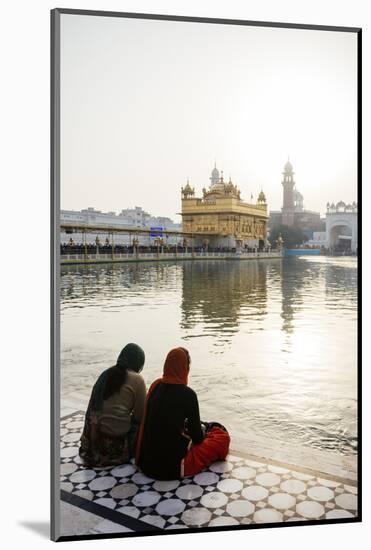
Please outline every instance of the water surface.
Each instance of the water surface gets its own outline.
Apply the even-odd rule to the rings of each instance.
[[[148,384],[161,373],[165,355],[172,347],[181,345],[189,349],[192,359],[190,384],[198,393],[202,419],[221,421],[234,433],[250,437],[257,435],[344,454],[356,453],[357,262],[354,258],[293,257],[289,258],[240,261],[199,261],[80,266],[61,266],[61,322],[62,396],[75,390],[90,395],[91,387],[100,371],[113,364],[121,348],[130,340],[139,343],[145,350],[147,359],[143,373]]]

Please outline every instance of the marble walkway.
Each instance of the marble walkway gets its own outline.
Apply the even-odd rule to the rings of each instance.
[[[357,515],[357,485],[355,473],[349,470],[349,477],[341,477],[306,467],[295,467],[282,462],[232,451],[224,462],[216,462],[207,470],[191,478],[169,481],[157,481],[144,475],[131,462],[117,467],[97,470],[84,467],[78,455],[78,448],[84,417],[83,412],[71,412],[61,420],[61,450],[60,481],[62,505],[62,535],[83,535],[120,532],[129,534],[135,531],[157,532],[161,530],[186,530],[190,528],[261,524],[274,524],[278,522],[297,522],[321,520],[355,519]]]

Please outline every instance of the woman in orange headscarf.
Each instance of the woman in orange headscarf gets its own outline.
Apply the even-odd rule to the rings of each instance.
[[[144,473],[154,478],[166,480],[194,475],[208,466],[216,460],[224,460],[228,453],[230,440],[228,432],[220,425],[202,425],[200,420],[197,394],[187,386],[190,366],[190,357],[188,351],[184,348],[179,347],[170,351],[166,358],[162,377],[153,382],[148,392],[145,406],[145,410],[138,436],[136,455],[136,463]]]

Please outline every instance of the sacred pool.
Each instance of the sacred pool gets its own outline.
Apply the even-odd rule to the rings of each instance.
[[[128,342],[137,342],[146,352],[146,361],[143,374],[148,385],[161,374],[166,353],[172,348],[180,345],[188,348],[192,359],[190,384],[198,395],[202,419],[221,421],[231,432],[252,439],[257,436],[344,455],[356,454],[357,448],[356,418],[357,294],[357,260],[353,258],[320,257],[222,261],[218,260],[61,266],[61,397],[76,394],[84,395],[87,400],[96,377],[104,369],[113,365],[120,350]]]

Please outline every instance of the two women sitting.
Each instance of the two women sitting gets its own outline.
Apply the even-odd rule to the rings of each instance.
[[[135,456],[136,465],[147,475],[156,479],[166,480],[195,475],[217,460],[224,460],[228,453],[230,440],[227,430],[218,423],[201,423],[197,395],[187,384],[191,361],[188,351],[181,347],[171,350],[166,358],[162,377],[153,382],[145,399],[145,383],[140,373],[144,363],[144,352],[136,344],[129,344],[122,351],[115,367],[108,369],[101,374],[93,388],[85,419],[85,424],[81,440],[80,455],[88,466],[97,467],[120,464]]]

